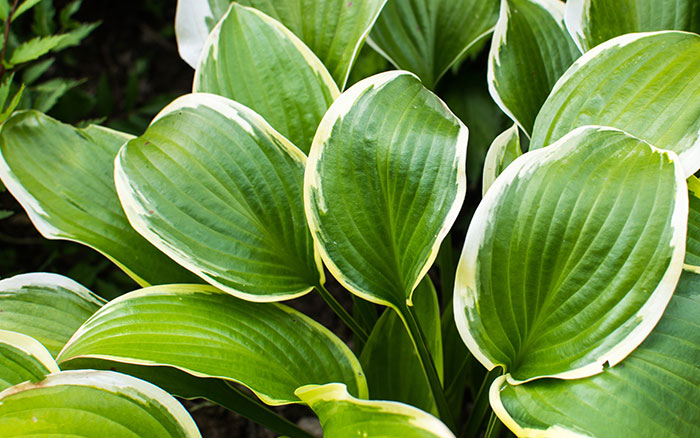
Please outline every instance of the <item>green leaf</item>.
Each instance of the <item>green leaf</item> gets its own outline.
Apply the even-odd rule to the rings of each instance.
[[[10,7],[8,0],[0,0],[0,19],[1,21],[5,21],[9,15]]]
[[[700,4],[695,0],[677,0],[670,2],[663,0],[567,0],[565,16],[566,26],[579,47],[584,52],[612,38],[629,33],[668,30],[675,30],[688,31],[696,33],[700,32]]]
[[[615,127],[638,137],[657,147],[672,150],[678,154],[688,177],[700,168],[700,101],[697,97],[700,93],[700,36],[686,32],[669,31],[663,32],[624,35],[601,44],[580,58],[557,83],[537,117],[530,146],[530,151],[551,144],[578,126],[599,125]]]
[[[60,43],[54,49],[54,51],[59,51],[69,47],[78,46],[82,41],[85,38],[101,24],[97,22],[95,23],[90,23],[82,24],[67,33],[60,35],[64,37]]]
[[[22,76],[22,82],[27,86],[32,84],[40,78],[44,74],[49,70],[56,60],[56,58],[52,57],[39,62],[33,64],[29,66],[23,71]]]
[[[68,36],[66,35],[52,35],[45,37],[36,37],[28,41],[21,43],[13,52],[8,62],[11,65],[16,65],[34,60],[54,50],[66,40]]]
[[[498,0],[389,0],[385,6],[370,35],[370,44],[397,67],[415,73],[429,89],[433,89],[439,80],[449,69],[473,44],[492,31],[498,16]]]
[[[565,436],[626,437],[688,437],[700,435],[700,410],[697,405],[700,398],[700,327],[697,322],[700,311],[700,275],[685,270],[662,320],[646,340],[622,362],[598,375],[590,378],[568,381],[546,379],[515,386],[504,384],[503,378],[493,383],[490,401],[501,420],[519,436],[531,436],[546,437]]]
[[[303,401],[309,405],[320,418],[325,438],[367,437],[378,438],[387,438],[400,436],[406,438],[454,438],[453,434],[441,421],[429,414],[412,406],[396,402],[360,400],[351,396],[343,384],[334,383],[322,386],[313,385],[300,388],[295,392]]]
[[[199,377],[212,377],[235,381],[249,388],[267,404],[278,405],[298,402],[293,390],[303,385],[342,382],[350,386],[352,394],[367,397],[367,385],[359,363],[347,346],[327,329],[296,310],[274,303],[257,303],[241,300],[207,285],[169,285],[149,288],[127,294],[107,304],[79,329],[60,354],[59,363],[86,357],[142,365],[171,366]]]
[[[457,216],[466,193],[465,160],[468,131],[439,98],[422,86],[417,77],[407,72],[385,72],[361,81],[342,94],[333,104],[322,120],[311,150],[305,176],[304,195],[307,216],[314,238],[331,273],[351,292],[367,300],[401,309],[411,304],[411,294],[434,261],[441,243]]]
[[[499,175],[504,171],[507,166],[522,154],[520,143],[519,130],[516,123],[513,126],[498,136],[493,142],[489,148],[484,164],[482,183],[482,197],[487,191]]]
[[[458,269],[455,292],[455,318],[462,337],[474,356],[489,370],[499,365],[504,366],[509,382],[520,382],[541,377],[580,378],[602,372],[605,363],[615,365],[639,345],[659,320],[682,271],[688,212],[687,188],[676,154],[657,149],[634,137],[612,128],[587,126],[577,129],[550,147],[526,154],[514,161],[490,188],[472,219]]]
[[[23,14],[31,9],[43,0],[24,0],[17,8],[14,13],[12,18],[12,22],[13,21]]]
[[[34,94],[34,100],[32,107],[38,111],[43,112],[48,112],[65,93],[78,86],[84,82],[84,80],[76,80],[59,78],[55,78],[31,88]]]
[[[50,373],[59,372],[58,366],[44,346],[30,336],[12,331],[0,330],[0,391],[17,384],[27,381],[37,381],[41,380]]]
[[[42,343],[54,357],[80,326],[106,302],[78,283],[61,275],[46,273],[31,273],[0,280],[0,308],[2,312],[0,320],[0,329],[9,330],[29,335]]]
[[[558,79],[581,54],[564,26],[564,4],[559,0],[502,0],[500,15],[492,41],[488,65],[488,82],[491,95],[504,112],[516,122],[526,134],[530,135],[538,112]]]
[[[129,224],[120,204],[114,186],[114,159],[120,146],[131,137],[119,132],[96,126],[90,126],[85,129],[77,129],[34,111],[25,111],[15,115],[5,122],[0,133],[0,177],[8,189],[23,207],[36,227],[45,238],[76,241],[98,250],[143,286],[151,284],[195,281],[196,277],[186,272],[157,250],[133,230]]]
[[[689,206],[688,229],[686,244],[686,248],[685,263],[700,268],[700,180],[694,176],[690,176],[687,180],[688,188]]]
[[[303,175],[306,158],[303,153],[278,133],[253,111],[229,99],[203,92],[182,97],[165,108],[142,136],[127,143],[116,158],[117,189],[125,210],[134,228],[165,253],[210,283],[241,298],[253,301],[278,301],[301,296],[323,281],[322,267],[306,224],[302,200]]]
[[[194,92],[207,92],[230,98],[256,111],[279,132],[304,151],[308,152],[318,124],[332,102],[339,94],[336,84],[322,63],[301,40],[278,22],[256,10],[233,3],[228,12],[218,24],[205,45],[195,75]]]
[[[376,324],[362,352],[360,360],[366,375],[371,399],[390,400],[402,402],[435,414],[437,410],[428,381],[421,367],[419,357],[399,315],[392,308],[387,308]],[[427,275],[414,291],[414,301],[418,322],[425,332],[433,358],[437,361],[436,368],[441,376],[443,368],[442,341],[440,327],[440,319],[438,297],[430,279]]]
[[[0,434],[4,437],[51,436],[77,436],[93,438],[110,437],[138,438],[143,437],[173,437],[192,438],[201,437],[194,422],[185,409],[169,394],[147,382],[125,375],[107,371],[80,370],[56,373],[37,383],[26,382],[7,389],[0,393]]]
[[[321,2],[314,0],[299,0],[280,2],[272,2],[268,0],[242,0],[236,3],[256,8],[283,24],[303,41],[324,63],[340,88],[344,88],[349,73],[366,36],[379,14],[386,0],[328,0]],[[200,0],[190,1],[178,0],[175,28],[180,54],[193,68],[197,65],[205,39],[214,25],[224,14],[230,2],[226,0]]]

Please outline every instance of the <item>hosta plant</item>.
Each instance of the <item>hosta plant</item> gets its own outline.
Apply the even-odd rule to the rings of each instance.
[[[176,27],[181,55],[195,69],[192,92],[168,104],[138,138],[94,125],[79,130],[34,111],[18,112],[3,124],[0,134],[0,177],[46,238],[74,240],[98,250],[129,274],[140,288],[107,303],[72,280],[53,274],[26,274],[0,281],[0,346],[2,353],[0,428],[4,436],[57,433],[102,436],[112,426],[111,436],[198,436],[194,422],[172,397],[208,399],[288,437],[311,435],[266,406],[305,404],[319,417],[325,437],[477,437],[513,433],[519,436],[697,436],[700,432],[700,182],[694,175],[700,168],[700,35],[700,9],[695,1],[524,0],[280,1],[179,0]],[[483,165],[482,199],[474,211],[466,204],[469,127],[440,99],[442,80],[466,65],[483,44],[489,45],[484,87],[513,124],[493,140]],[[282,302],[317,292],[353,333],[350,344],[305,314]],[[348,78],[365,42],[397,67],[348,85]],[[336,300],[343,288],[354,298],[351,313]],[[457,264],[453,241],[463,247]]]

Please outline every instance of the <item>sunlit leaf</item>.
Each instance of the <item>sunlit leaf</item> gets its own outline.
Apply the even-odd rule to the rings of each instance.
[[[688,229],[686,247],[685,263],[696,266],[700,269],[700,181],[696,176],[692,176],[687,179],[688,187],[689,206]]]
[[[109,303],[79,329],[60,354],[58,362],[69,367],[72,359],[95,358],[140,365],[171,366],[198,377],[210,377],[236,381],[251,389],[266,403],[276,405],[298,402],[293,390],[303,385],[342,382],[349,386],[352,393],[362,397],[367,397],[366,381],[358,361],[346,345],[331,332],[296,310],[274,303],[255,303],[238,299],[207,285],[169,285],[149,288],[127,294]]]
[[[58,366],[44,346],[30,336],[12,331],[0,330],[0,391],[17,384],[27,381],[40,381],[47,375],[59,371]]]
[[[489,148],[484,164],[482,183],[482,195],[484,195],[499,175],[504,171],[507,166],[522,154],[520,143],[519,130],[518,126],[515,124],[498,136],[493,142]]]
[[[474,356],[489,369],[502,364],[511,382],[528,380],[546,376],[581,378],[601,372],[605,363],[614,366],[639,345],[658,321],[675,288],[683,266],[688,212],[687,187],[676,154],[659,149],[616,129],[590,126],[577,129],[550,147],[526,154],[515,160],[490,188],[472,219],[458,269],[455,292],[455,318],[462,337]]]

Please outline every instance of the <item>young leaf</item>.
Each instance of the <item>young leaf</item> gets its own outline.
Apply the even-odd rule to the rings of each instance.
[[[465,161],[468,130],[435,95],[422,86],[417,77],[407,72],[394,71],[380,74],[357,83],[338,98],[323,118],[313,143],[305,176],[304,195],[307,217],[315,240],[330,271],[351,292],[370,301],[402,309],[411,303],[411,294],[429,268],[436,256],[440,245],[459,212],[466,190]]]
[[[233,3],[227,13],[217,25],[206,43],[195,74],[193,90],[197,92],[207,92],[230,98],[256,111],[279,132],[304,151],[308,152],[315,132],[321,119],[332,102],[339,94],[336,84],[322,63],[300,39],[278,22],[256,10]]]
[[[47,374],[59,372],[58,366],[51,355],[43,345],[30,336],[12,331],[0,330],[0,391],[17,384],[27,381],[41,381]]]
[[[688,185],[689,208],[688,229],[686,244],[686,248],[685,263],[690,265],[697,266],[700,270],[700,180],[694,176],[690,176],[687,181]]]
[[[558,79],[581,54],[579,50],[564,27],[564,4],[559,0],[502,0],[500,14],[491,45],[488,64],[488,82],[491,95],[505,113],[509,115],[526,134],[530,135],[538,112]]]
[[[23,207],[38,230],[48,239],[64,239],[79,242],[100,251],[143,286],[167,282],[193,282],[196,278],[170,260],[135,232],[129,224],[117,197],[113,182],[114,158],[120,146],[131,137],[119,132],[96,126],[90,126],[85,129],[77,129],[34,111],[24,111],[16,114],[5,122],[0,133],[0,177],[8,189]]]
[[[325,438],[368,437],[438,438],[454,438],[453,434],[441,421],[429,414],[412,406],[397,402],[360,400],[348,394],[345,385],[334,383],[322,386],[312,385],[300,388],[295,392],[303,401],[309,405],[320,418]]]
[[[367,386],[360,364],[347,346],[331,332],[296,310],[274,303],[257,303],[241,300],[207,285],[169,285],[149,288],[127,294],[111,302],[99,311],[79,329],[59,355],[58,363],[65,363],[73,359],[88,358],[103,359],[140,365],[171,366],[199,377],[211,377],[235,381],[249,388],[267,404],[278,405],[298,402],[293,390],[303,385],[342,382],[349,386],[352,393],[361,397],[367,397]]]
[[[675,288],[683,266],[688,211],[687,188],[677,157],[673,152],[659,150],[636,138],[615,129],[589,126],[577,129],[550,147],[523,155],[511,164],[488,191],[473,217],[466,239],[457,274],[454,309],[456,323],[465,342],[475,357],[489,370],[502,364],[510,382],[520,382],[547,376],[578,378],[600,373],[605,363],[615,365],[641,343],[658,321]]]
[[[273,129],[258,114],[234,101],[213,94],[197,93],[179,98],[163,110],[143,135],[125,145],[116,159],[116,183],[120,199],[134,228],[153,244],[182,265],[212,284],[238,297],[253,301],[278,301],[301,296],[323,281],[322,265],[316,254],[304,215],[302,199],[303,174],[306,158],[303,153]]]
[[[0,435],[5,437],[46,436],[116,437],[132,438],[149,437],[197,438],[201,436],[194,422],[185,409],[172,396],[151,384],[129,376],[107,371],[80,370],[56,373],[37,383],[27,382],[11,387],[0,393]]]
[[[391,0],[386,4],[370,35],[370,44],[397,67],[415,73],[428,88],[433,89],[439,80],[448,70],[473,44],[492,31],[498,16],[498,0]]]
[[[11,65],[16,65],[34,60],[54,50],[69,37],[66,35],[53,35],[45,37],[36,37],[28,41],[22,43],[13,51],[8,63]]]
[[[685,270],[663,318],[646,340],[621,363],[605,370],[602,374],[580,380],[540,380],[516,386],[507,385],[502,377],[493,384],[491,392],[491,402],[500,419],[518,436],[529,437],[591,436],[600,437],[688,437],[700,435],[700,410],[697,405],[700,398],[700,327],[697,323],[700,312],[700,275]]]
[[[32,336],[40,342],[55,356],[80,326],[106,302],[78,283],[61,275],[46,273],[31,273],[0,280],[0,306],[2,313],[0,320],[0,329],[9,330]]]
[[[657,147],[675,151],[679,156],[687,177],[700,169],[700,64],[700,36],[686,32],[669,31],[624,35],[601,44],[581,57],[558,81],[537,117],[529,150],[548,146],[578,126],[599,125],[615,127],[638,137]]]
[[[580,49],[584,52],[612,38],[629,33],[668,30],[675,30],[688,31],[696,33],[700,32],[700,3],[695,0],[675,0],[671,2],[663,0],[568,0],[566,4],[565,18],[566,26]]]
[[[437,413],[436,407],[429,384],[422,370],[418,355],[399,315],[392,308],[387,308],[376,324],[363,350],[360,359],[367,378],[371,399],[400,401],[432,413]],[[426,335],[433,358],[437,361],[436,366],[438,373],[442,376],[442,346],[439,305],[436,291],[427,275],[414,291],[414,301],[418,320]]]
[[[498,176],[504,171],[507,166],[522,154],[520,143],[519,129],[516,123],[512,127],[502,133],[494,140],[489,149],[485,159],[484,164],[482,183],[482,197],[486,193]]]

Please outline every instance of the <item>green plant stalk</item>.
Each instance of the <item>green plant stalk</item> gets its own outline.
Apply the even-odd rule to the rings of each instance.
[[[412,310],[404,303],[402,307],[397,308],[400,317],[403,321],[409,335],[419,356],[421,366],[429,382],[434,399],[436,403],[440,418],[452,431],[456,431],[456,426],[440,380],[431,354],[428,348],[424,333],[420,327]]]
[[[452,302],[451,298],[454,288],[454,284],[456,268],[454,253],[451,237],[451,233],[449,233],[443,241],[438,254],[438,264],[440,271],[440,275],[443,309],[449,308],[447,304]]]
[[[500,436],[502,428],[503,428],[503,424],[497,416],[492,411],[489,421],[487,429],[484,438],[497,438]]]
[[[0,79],[5,73],[5,62],[7,47],[12,19],[15,12],[18,6],[19,0],[15,0],[10,10],[5,24],[4,35],[4,39],[3,43],[2,52],[0,55]]]
[[[324,285],[320,284],[314,286],[324,300],[344,323],[348,326],[355,336],[363,344],[367,343],[368,336],[367,332],[362,327],[342,306],[325,287]]]
[[[479,435],[480,428],[490,409],[489,396],[489,392],[492,382],[503,373],[502,367],[496,367],[487,373],[476,396],[472,410],[463,432],[460,438],[477,438]]]

